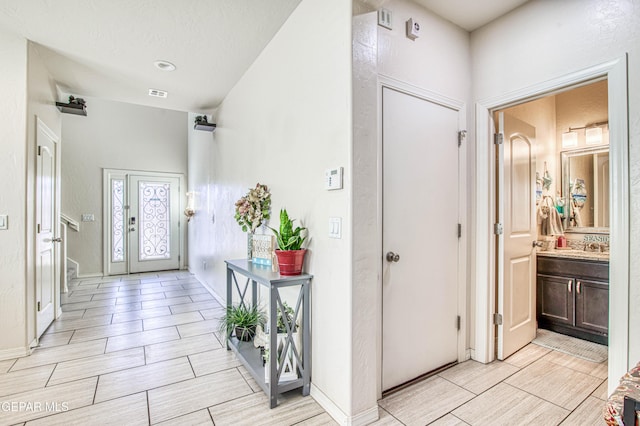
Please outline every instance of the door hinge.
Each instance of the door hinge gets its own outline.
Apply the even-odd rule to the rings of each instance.
[[[461,328],[461,316],[458,315],[457,318],[457,330],[459,331]]]
[[[38,146],[37,149],[37,155],[40,156],[42,155],[42,146]]]
[[[181,258],[180,254],[179,256],[178,254],[178,260],[180,263]]]
[[[503,227],[502,223],[495,223],[494,226],[494,234],[497,235],[502,235],[503,233]]]
[[[493,316],[493,324],[496,325],[502,325],[503,323],[503,318],[502,314],[498,313],[494,313]]]
[[[458,132],[458,147],[460,147],[464,139],[466,138],[467,132],[466,130],[462,130]]]
[[[494,144],[498,145],[502,145],[504,140],[504,135],[501,133],[495,133],[494,136]]]
[[[38,235],[41,231],[41,225],[39,224],[37,224],[37,233]]]
[[[37,312],[40,312],[41,310],[41,303],[39,300],[37,303]]]
[[[458,238],[461,238],[462,236],[462,224],[458,223]]]

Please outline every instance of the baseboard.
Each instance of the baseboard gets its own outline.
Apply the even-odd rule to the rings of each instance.
[[[226,299],[217,294],[207,283],[200,279],[194,273],[194,275],[203,286],[213,297],[221,306],[225,307],[226,305]]]
[[[342,411],[337,405],[318,388],[312,383],[311,386],[311,395],[322,408],[339,424],[345,426],[362,426],[367,425],[376,421],[379,419],[378,407],[377,405],[354,416],[349,416]]]
[[[30,355],[33,350],[27,347],[18,347],[20,348],[15,348],[0,350],[0,361],[7,360]]]
[[[74,272],[72,278],[78,278],[80,273],[80,266],[78,262],[68,257],[67,256],[67,261],[68,267],[70,263],[73,268]]]

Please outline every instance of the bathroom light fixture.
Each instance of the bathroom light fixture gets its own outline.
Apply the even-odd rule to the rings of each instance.
[[[569,131],[562,134],[562,148],[574,147],[577,146],[578,142],[578,134],[570,128]]]
[[[592,127],[585,129],[585,137],[587,145],[598,145],[602,143],[603,130],[602,127]]]
[[[176,66],[172,63],[168,61],[164,60],[157,60],[154,62],[154,66],[160,70],[168,72],[176,70]]]

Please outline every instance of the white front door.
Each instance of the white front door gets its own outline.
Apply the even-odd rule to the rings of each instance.
[[[105,253],[105,272],[110,275],[176,269],[180,269],[181,251],[180,213],[180,179],[177,175],[158,173],[146,173],[111,170],[105,170],[104,174],[105,190]]]
[[[37,337],[41,336],[54,319],[55,315],[55,303],[59,289],[57,285],[59,268],[58,244],[60,241],[58,227],[59,208],[57,204],[57,178],[58,174],[56,157],[57,153],[56,148],[58,138],[43,122],[37,119],[37,128],[36,139],[37,149],[36,172],[36,269],[35,277],[36,281],[36,328]]]
[[[179,250],[180,246],[179,225],[179,179],[174,177],[140,176],[133,175],[129,178],[130,198],[129,237],[130,245],[130,273],[175,269],[179,269]]]
[[[536,315],[536,257],[533,243],[537,238],[535,194],[535,127],[500,111],[499,116],[499,132],[503,134],[503,144],[498,146],[498,222],[503,224],[503,234],[498,236],[498,262],[503,262],[498,267],[498,313],[502,315],[502,324],[498,326],[498,359],[503,360],[535,339],[537,326]]]
[[[383,279],[382,390],[388,390],[452,362],[458,360],[458,268],[459,242],[458,238],[459,198],[458,112],[421,98],[385,87],[382,91],[383,199]]]

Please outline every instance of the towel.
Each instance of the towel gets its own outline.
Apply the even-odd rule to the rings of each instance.
[[[558,213],[553,200],[551,196],[544,196],[538,207],[537,212],[538,224],[541,224],[541,235],[558,235],[563,234],[563,229],[561,219]]]

